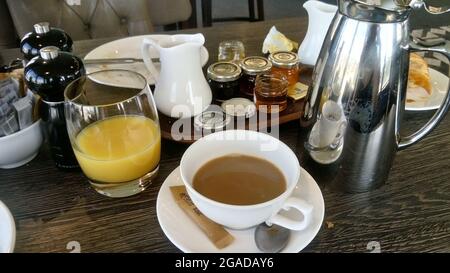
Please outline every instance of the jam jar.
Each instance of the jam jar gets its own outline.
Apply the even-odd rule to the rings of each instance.
[[[32,59],[27,65],[24,70],[25,80],[29,89],[40,96],[42,100],[39,109],[40,114],[44,127],[44,132],[49,140],[49,144],[52,156],[55,163],[58,168],[63,170],[78,169],[78,163],[75,157],[69,138],[66,126],[65,112],[64,93],[66,86],[74,80],[85,75],[85,69],[81,59],[68,52],[61,52],[58,47],[51,46],[40,49],[40,55]]]
[[[241,75],[241,68],[234,63],[230,62],[218,62],[209,66],[207,71],[208,81],[210,85],[213,95],[214,100],[221,102],[238,96],[239,92],[239,79]]]
[[[50,28],[49,23],[47,22],[42,22],[34,25],[34,31],[26,34],[22,39],[20,43],[20,49],[23,54],[26,61],[27,62],[34,57],[39,56],[39,50],[44,47],[49,46],[55,46],[62,51],[71,52],[73,42],[70,36],[62,30],[57,28]]]
[[[253,100],[255,83],[256,81],[256,77],[268,71],[273,67],[269,60],[263,57],[255,56],[250,56],[241,61],[240,65],[243,72],[240,82],[240,91],[241,95],[248,98]]]
[[[278,73],[283,74],[286,78],[288,82],[288,87],[293,87],[299,80],[299,58],[297,54],[293,52],[287,51],[279,51],[270,54],[269,59],[272,63],[272,73]]]
[[[286,109],[288,104],[287,101],[288,83],[287,78],[283,74],[279,73],[267,73],[258,76],[256,80],[255,91],[255,101],[258,111],[262,112],[271,113],[275,113],[280,112]]]

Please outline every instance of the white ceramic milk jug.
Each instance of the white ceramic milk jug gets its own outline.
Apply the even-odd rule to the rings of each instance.
[[[318,57],[325,37],[332,20],[335,15],[337,11],[337,6],[332,5],[328,4],[315,0],[310,0],[305,2],[303,6],[306,10],[308,14],[308,26],[307,33],[299,48],[298,54],[301,63],[314,66],[316,63]]]
[[[144,39],[142,47],[142,55],[146,66],[155,78],[156,82],[154,94],[155,102],[159,111],[168,116],[175,118],[188,118],[200,114],[211,104],[212,98],[211,90],[203,74],[201,62],[201,49],[205,41],[203,34],[195,34],[193,35],[173,35],[158,39],[158,41],[148,38]],[[161,65],[161,72],[159,73],[152,61],[150,54],[150,47],[154,47],[159,52]]]

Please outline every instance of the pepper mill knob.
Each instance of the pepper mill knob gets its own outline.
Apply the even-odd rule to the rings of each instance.
[[[57,58],[59,54],[59,48],[54,46],[48,46],[43,48],[38,52],[40,52],[40,56],[45,60],[51,60]]]
[[[42,22],[35,24],[34,27],[35,32],[39,34],[43,34],[49,32],[50,30],[49,23],[47,22]]]

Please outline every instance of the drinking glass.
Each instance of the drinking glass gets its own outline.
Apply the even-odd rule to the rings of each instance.
[[[105,70],[86,75],[69,84],[65,91],[65,113],[68,132],[72,147],[83,173],[87,176],[91,185],[97,192],[110,197],[123,197],[133,195],[145,190],[156,176],[159,168],[161,137],[157,111],[151,91],[144,77],[135,72],[123,70]]]

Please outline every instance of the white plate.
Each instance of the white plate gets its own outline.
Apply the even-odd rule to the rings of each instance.
[[[15,238],[16,234],[15,223],[11,213],[4,203],[0,200],[0,253],[12,253],[14,249],[15,243]]]
[[[141,50],[142,42],[144,38],[150,38],[157,41],[170,35],[142,35],[140,36],[133,36],[113,41],[102,45],[92,50],[85,56],[84,60],[95,59],[122,58],[137,58],[142,59]],[[122,69],[134,71],[146,77],[148,84],[154,84],[155,80],[145,66],[144,62],[136,62],[138,63],[126,64],[97,64],[99,65],[90,64],[85,66],[87,73],[90,73],[102,70],[117,69]],[[207,49],[203,45],[201,53],[201,61],[203,66],[207,63],[209,56]],[[152,58],[159,58],[159,53],[152,47],[150,54]],[[160,64],[155,62],[155,66],[159,71],[160,67]],[[101,81],[108,82],[107,78]]]
[[[430,75],[432,87],[432,93],[428,100],[424,101],[407,102],[405,108],[409,111],[421,111],[434,110],[439,108],[443,101],[448,90],[449,78],[443,74],[431,68],[429,68]]]
[[[179,207],[174,200],[169,187],[177,185],[183,185],[178,166],[165,180],[160,189],[157,199],[157,216],[160,225],[165,234],[174,245],[184,252],[221,252],[225,253],[236,252],[248,252],[250,253],[259,252],[254,241],[254,232],[255,228],[244,230],[228,230],[235,238],[234,242],[226,248],[220,250],[215,247],[200,229]],[[302,199],[311,204],[314,208],[312,219],[310,224],[305,230],[292,232],[290,240],[286,248],[281,252],[299,252],[311,242],[320,229],[323,221],[324,213],[324,200],[320,189],[314,179],[302,168],[300,180],[295,189],[293,195]]]

